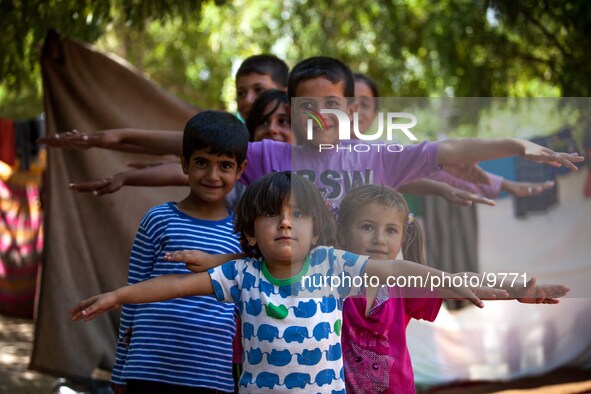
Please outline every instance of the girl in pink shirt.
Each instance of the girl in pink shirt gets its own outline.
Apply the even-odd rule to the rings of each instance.
[[[415,393],[413,372],[409,353],[406,343],[406,328],[411,318],[433,321],[436,317],[443,300],[427,290],[399,287],[383,287],[378,290],[367,289],[367,297],[345,299],[344,303],[342,335],[343,356],[347,393]],[[395,259],[401,250],[407,260],[424,263],[422,248],[422,232],[417,221],[409,213],[408,205],[401,195],[388,187],[369,185],[352,190],[341,203],[338,217],[339,239],[345,249],[357,254],[368,255],[374,259]]]
[[[348,298],[344,301],[342,335],[341,339],[347,393],[415,393],[413,370],[406,342],[406,328],[411,318],[434,321],[442,304],[442,298],[457,298],[458,294],[451,289],[439,288],[436,292],[421,288],[406,287],[399,281],[398,285],[388,282],[389,287],[374,288],[367,287],[365,298]],[[422,228],[409,211],[408,206],[402,195],[385,186],[368,185],[351,190],[343,200],[338,215],[338,239],[343,248],[358,255],[367,255],[376,260],[393,260],[402,251],[404,259],[424,264]],[[526,282],[504,286],[499,280],[500,289],[506,290],[508,297],[500,296],[499,300],[515,299],[522,303],[555,304],[570,290],[562,285],[545,284],[537,285],[535,278],[529,278]],[[474,273],[464,273],[471,276],[479,276]],[[390,278],[398,280],[406,277]]]

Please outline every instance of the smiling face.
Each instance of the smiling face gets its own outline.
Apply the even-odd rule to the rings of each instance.
[[[254,224],[254,236],[247,236],[248,241],[252,245],[256,244],[264,257],[268,266],[287,265],[291,265],[298,266],[302,264],[312,245],[316,243],[317,238],[314,234],[314,225],[312,217],[301,210],[296,201],[288,198],[283,204],[280,212],[270,212],[263,216],[256,217]]]
[[[395,259],[401,249],[405,219],[401,211],[395,207],[390,207],[378,202],[372,202],[363,205],[359,208],[349,228],[344,230],[346,249],[357,254],[370,256],[370,258],[379,260],[390,259]]]
[[[283,90],[284,87],[279,86],[272,80],[271,76],[264,74],[250,73],[250,74],[239,76],[236,81],[236,96],[238,111],[244,120],[247,118],[253,103],[260,94],[269,89],[276,89]]]
[[[260,141],[264,139],[270,139],[291,144],[295,143],[291,128],[291,117],[288,104],[281,104],[277,105],[277,101],[268,104],[265,108],[263,117],[267,117],[263,122],[256,126],[254,133],[254,141]],[[272,111],[277,106],[277,107],[274,112],[267,116]]]
[[[303,144],[317,147],[321,144],[338,144],[339,138],[339,132],[338,121],[336,117],[332,115],[323,115],[326,121],[328,127],[324,126],[321,127],[314,121],[313,138],[310,142],[306,139],[307,129],[307,122],[310,116],[307,112],[311,110],[318,113],[321,109],[334,109],[342,111],[349,115],[349,119],[352,119],[352,114],[357,109],[357,104],[353,102],[350,103],[344,96],[345,83],[341,81],[335,84],[323,77],[319,77],[301,81],[295,89],[296,98],[294,102],[292,125],[294,132]]]
[[[238,165],[235,158],[222,154],[221,155],[208,153],[206,149],[198,149],[190,157],[188,162],[181,156],[183,172],[188,176],[190,190],[192,195],[202,202],[213,203],[223,202],[224,198],[232,189],[235,183],[240,177],[246,165],[246,160],[240,165]]]

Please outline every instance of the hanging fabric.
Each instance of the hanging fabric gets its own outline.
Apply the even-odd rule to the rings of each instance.
[[[11,166],[14,165],[15,159],[15,144],[14,123],[11,119],[5,118],[0,118],[0,161],[1,161]]]
[[[0,180],[0,313],[21,317],[32,318],[36,287],[36,281],[43,245],[42,216],[39,199],[39,186],[34,182],[18,182],[18,176],[13,176],[13,180],[5,182]]]

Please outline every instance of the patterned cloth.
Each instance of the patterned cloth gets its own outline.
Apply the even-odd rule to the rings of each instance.
[[[369,316],[365,316],[367,302],[364,297],[347,299],[344,304],[344,320],[342,341],[347,393],[369,393],[410,394],[415,392],[413,370],[406,340],[406,328],[411,318],[434,321],[442,304],[442,298],[433,298],[436,294],[427,294],[428,290],[420,289],[393,287],[382,287],[376,297]]]
[[[246,259],[233,261],[209,270],[216,296],[220,301],[235,302],[240,311],[242,320],[243,362],[243,371],[239,384],[240,392],[344,393],[345,387],[341,344],[340,339],[342,323],[342,298],[360,294],[364,289],[343,281],[332,290],[322,285],[325,278],[363,276],[367,257],[327,247],[319,247],[312,250],[306,259],[300,272],[288,279],[277,279],[271,275],[263,259]]]
[[[43,247],[43,238],[42,215],[39,202],[39,187],[34,183],[28,183],[20,185],[6,183],[0,180],[0,313],[29,318],[33,317],[33,308],[35,296],[37,274]]]

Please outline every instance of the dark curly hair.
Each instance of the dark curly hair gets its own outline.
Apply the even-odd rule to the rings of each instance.
[[[270,173],[254,181],[246,190],[239,202],[235,212],[235,232],[240,233],[240,240],[243,251],[249,257],[263,257],[257,245],[253,246],[249,245],[246,236],[255,237],[254,224],[256,218],[267,214],[280,212],[285,202],[291,198],[295,200],[304,214],[312,217],[314,236],[318,236],[318,245],[333,245],[336,237],[336,227],[333,216],[328,210],[317,188],[309,180],[289,171]]]

